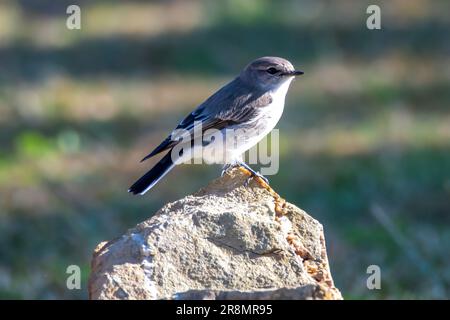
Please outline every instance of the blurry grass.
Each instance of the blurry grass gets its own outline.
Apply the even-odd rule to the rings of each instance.
[[[279,173],[270,178],[272,186],[289,201],[304,209],[324,224],[333,276],[346,298],[447,298],[433,292],[432,278],[422,274],[370,213],[373,204],[385,207],[399,231],[413,243],[418,253],[425,258],[447,288],[450,278],[448,270],[450,191],[450,76],[447,35],[450,28],[445,1],[382,1],[384,31],[371,33],[364,29],[366,1],[230,1],[216,2],[182,1],[160,2],[81,1],[85,22],[82,31],[71,32],[64,28],[64,17],[60,13],[68,1],[5,1],[0,4],[0,55],[3,59],[0,91],[0,298],[85,298],[91,252],[100,241],[114,238],[155,212],[165,203],[193,192],[219,174],[219,166],[178,167],[146,197],[131,197],[125,189],[158,159],[142,164],[137,162],[163,138],[184,115],[237,73],[239,68],[253,58],[268,54],[286,56],[307,73],[291,85],[284,116],[279,124],[281,136],[281,164]],[[82,291],[70,291],[65,288],[66,268],[71,264],[81,265],[83,278]],[[369,291],[365,286],[367,265],[378,264],[382,269],[382,291]],[[120,19],[126,14],[126,23]]]

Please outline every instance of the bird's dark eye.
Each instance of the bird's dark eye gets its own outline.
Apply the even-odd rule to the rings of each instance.
[[[266,70],[269,74],[275,74],[279,71],[275,68],[273,67],[271,67]]]

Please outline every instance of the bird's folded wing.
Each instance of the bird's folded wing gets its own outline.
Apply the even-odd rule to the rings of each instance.
[[[180,139],[186,135],[191,137],[197,129],[201,129],[202,136],[206,130],[211,129],[221,130],[237,124],[244,123],[249,121],[256,116],[260,108],[266,106],[271,103],[272,100],[269,94],[250,94],[248,90],[239,86],[236,79],[210,97],[195,110],[182,120],[176,128],[164,141],[149,154],[140,161],[143,161],[173,147],[180,142]]]
[[[173,147],[179,143],[181,139],[187,137],[191,138],[195,130],[195,127],[192,123],[192,128],[185,129],[179,126],[157,147],[149,154],[141,160],[141,162]],[[202,135],[206,130],[211,129],[215,129],[219,130],[227,127],[231,125],[231,121],[227,120],[223,120],[218,118],[212,118],[208,119],[205,119],[205,121],[199,122],[198,126],[199,130],[201,128]]]

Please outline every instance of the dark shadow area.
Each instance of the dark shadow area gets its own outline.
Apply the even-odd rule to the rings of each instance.
[[[118,36],[106,38],[98,38],[81,40],[74,45],[67,48],[37,48],[20,41],[10,46],[0,48],[0,58],[2,65],[1,82],[6,83],[13,81],[40,81],[51,70],[68,74],[76,78],[104,76],[102,77],[142,75],[155,76],[166,73],[209,75],[236,73],[236,68],[261,55],[276,55],[288,57],[307,66],[311,61],[328,57],[339,57],[346,60],[363,61],[370,61],[393,50],[407,53],[411,56],[419,58],[423,56],[437,58],[448,56],[450,50],[446,35],[450,33],[450,25],[429,21],[401,28],[388,28],[381,33],[373,33],[366,29],[340,26],[332,29],[325,27],[312,26],[304,27],[264,24],[244,26],[230,24],[216,26],[187,33],[171,33],[152,38]],[[256,34],[265,35],[255,38]]]
[[[13,0],[18,4],[23,12],[28,15],[34,15],[39,16],[43,18],[50,16],[61,16],[61,13],[65,13],[68,6],[73,5],[77,5],[84,9],[90,6],[95,5],[117,5],[123,2],[119,0],[60,0],[56,1],[52,0]],[[164,0],[127,0],[127,3],[159,3],[164,2]],[[177,2],[172,0],[167,1],[170,2]]]

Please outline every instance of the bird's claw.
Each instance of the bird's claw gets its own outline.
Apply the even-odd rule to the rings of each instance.
[[[262,179],[267,185],[269,185],[269,181],[268,178],[267,178],[264,176],[260,174],[257,176]]]
[[[227,174],[228,171],[237,166],[236,164],[225,164],[222,169],[221,173],[221,177],[222,177],[226,174]]]
[[[224,176],[228,171],[229,170],[235,167],[238,167],[244,174],[248,175],[248,176],[244,183],[244,186],[247,187],[249,186],[250,180],[256,178],[259,184],[269,186],[269,181],[266,177],[259,173],[259,172],[255,171],[248,166],[243,163],[237,162],[238,163],[225,164],[222,169],[221,176]]]
[[[221,172],[221,177],[223,177],[227,172],[228,170],[229,169],[224,167]]]

